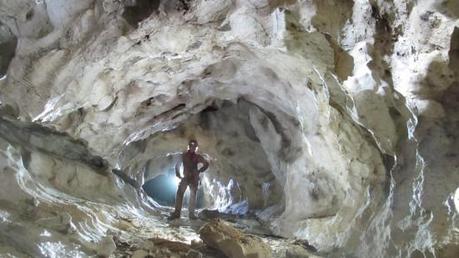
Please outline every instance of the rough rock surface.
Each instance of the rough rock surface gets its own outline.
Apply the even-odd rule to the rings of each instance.
[[[261,238],[243,233],[231,226],[219,220],[213,220],[213,221],[205,225],[199,230],[200,238],[209,246],[218,249],[228,257],[231,258],[247,258],[251,257],[256,258],[267,258],[272,257],[272,252],[269,246],[261,240]]]
[[[278,239],[262,236],[271,245],[275,258],[290,255],[281,245],[295,238],[307,241],[327,257],[456,257],[459,250],[459,114],[459,2],[455,0],[326,0],[125,0],[17,0],[0,2],[0,201],[0,256],[27,257],[84,257],[110,253],[113,246],[109,240],[112,235],[128,243],[142,243],[147,239],[158,237],[187,243],[198,238],[194,224],[179,227],[165,223],[162,218],[169,210],[145,195],[140,185],[158,175],[171,174],[178,157],[190,137],[198,138],[201,151],[212,163],[202,180],[203,198],[206,208],[241,217],[235,220],[247,226],[242,215],[252,216]]]

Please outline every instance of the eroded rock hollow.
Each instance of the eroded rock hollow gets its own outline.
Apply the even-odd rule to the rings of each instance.
[[[156,0],[77,0],[5,0],[0,6],[0,256],[13,257],[148,257],[456,257],[459,253],[459,2],[455,0],[398,1],[360,0]],[[199,152],[210,161],[210,168],[202,175],[199,195],[200,221],[167,221],[166,216],[172,209],[165,192],[175,193],[174,168],[190,138],[199,140]]]

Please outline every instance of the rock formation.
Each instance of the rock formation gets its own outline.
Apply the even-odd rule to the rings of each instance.
[[[199,231],[201,239],[209,246],[222,251],[228,258],[247,258],[251,257],[256,258],[268,258],[272,257],[271,251],[270,247],[259,238],[255,236],[242,234],[237,230],[221,221],[215,220],[203,226]]]
[[[271,253],[261,257],[299,257],[304,251],[297,246],[288,251],[283,246],[296,240],[305,241],[326,257],[456,257],[459,252],[459,113],[459,1],[455,0],[353,0],[99,0],[18,0],[0,1],[0,256],[31,257],[121,256],[129,249],[133,257],[164,255],[197,257],[203,254],[183,249],[171,251],[136,246],[154,238],[177,242],[189,246],[198,239],[199,223],[185,221],[169,224],[164,218],[170,208],[161,206],[140,188],[145,182],[159,175],[172,173],[179,154],[185,147],[190,137],[198,138],[201,153],[212,162],[202,179],[205,207],[234,215],[235,223],[268,243]]]

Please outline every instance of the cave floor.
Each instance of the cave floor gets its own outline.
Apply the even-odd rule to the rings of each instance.
[[[120,234],[114,236],[114,240],[116,245],[116,249],[114,253],[115,257],[201,257],[194,252],[199,251],[204,257],[225,257],[220,251],[206,246],[200,238],[199,231],[201,227],[215,218],[203,218],[201,215],[199,219],[193,220],[188,219],[186,211],[180,219],[170,221],[166,220],[169,213],[167,209],[150,216],[126,217],[120,217],[118,227],[122,230]],[[287,257],[287,250],[291,248],[295,240],[275,236],[258,221],[253,218],[230,218],[222,216],[217,218],[222,220],[244,233],[257,236],[271,248],[273,257]],[[318,257],[309,252],[305,246],[303,252],[308,255],[303,257]]]

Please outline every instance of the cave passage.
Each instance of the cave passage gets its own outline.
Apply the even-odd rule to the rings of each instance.
[[[163,206],[174,207],[175,203],[175,197],[177,189],[179,183],[179,179],[173,175],[169,175],[161,174],[152,179],[148,180],[142,187],[147,194],[152,198],[159,204]],[[197,203],[196,201],[197,208],[204,208],[205,206],[203,197],[204,193],[202,187],[199,187],[197,194]],[[183,201],[184,205],[188,205],[189,197],[189,189],[187,189]]]
[[[197,208],[216,209],[223,213],[244,214],[250,211],[262,210],[272,206],[282,204],[283,191],[272,172],[270,163],[250,122],[249,110],[254,107],[250,103],[243,101],[232,103],[228,101],[217,101],[212,106],[190,117],[185,121],[173,129],[155,134],[146,139],[135,141],[126,146],[120,161],[131,164],[129,168],[131,175],[140,175],[136,177],[143,182],[143,188],[148,195],[159,204],[163,206],[174,207],[175,203],[175,195],[179,181],[175,178],[174,167],[180,159],[180,153],[186,151],[188,140],[193,138],[197,139],[199,146],[198,153],[204,156],[210,163],[209,169],[200,175],[201,181],[197,195]],[[184,208],[188,207],[189,189],[187,189],[184,199]]]

